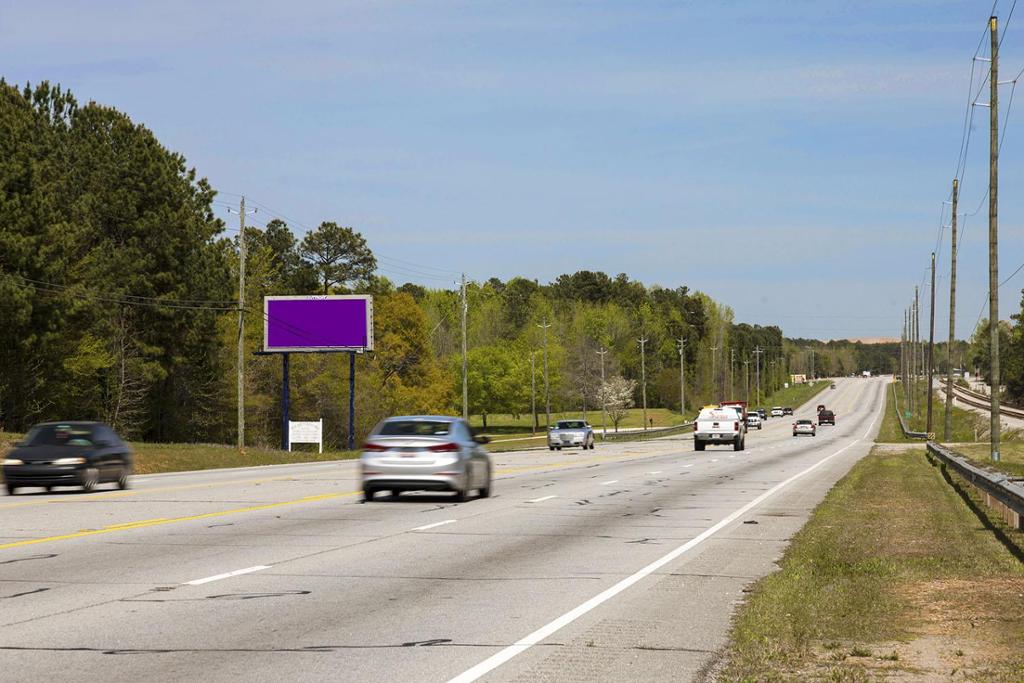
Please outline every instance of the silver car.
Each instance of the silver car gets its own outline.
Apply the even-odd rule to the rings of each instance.
[[[548,440],[549,450],[560,450],[564,447],[578,446],[584,449],[595,449],[595,439],[592,427],[585,420],[559,420],[548,433]]]
[[[482,499],[490,496],[492,484],[492,462],[483,444],[490,442],[487,437],[474,435],[468,424],[460,418],[441,416],[403,416],[389,418],[377,425],[367,438],[360,460],[363,496],[365,501],[371,501],[377,492],[389,492],[396,495],[402,491],[450,491],[455,493],[457,501],[465,501],[474,489]]]

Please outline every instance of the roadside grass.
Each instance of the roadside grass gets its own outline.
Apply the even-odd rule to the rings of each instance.
[[[248,448],[240,454],[234,446],[211,444],[161,443],[129,442],[135,454],[135,473],[144,474],[284,464],[331,461],[356,458],[360,454],[356,451],[326,451],[322,454],[312,450],[294,450],[290,452],[272,449]],[[0,455],[6,453],[24,435],[0,431]]]
[[[760,406],[750,405],[751,408],[764,407],[769,410],[776,406],[797,408],[828,388],[832,384],[830,379],[816,380],[812,385],[810,382],[802,384],[792,384],[787,388],[780,389],[765,397]]]
[[[721,681],[766,681],[799,680],[861,681],[897,675],[900,680],[934,680],[952,676],[968,680],[1024,681],[1024,565],[984,527],[958,494],[918,450],[876,447],[831,490],[783,555],[779,571],[759,581],[734,619],[732,641],[725,655]]]
[[[531,415],[527,412],[517,417],[509,414],[487,414],[487,429],[483,429],[482,417],[478,415],[470,415],[470,422],[473,427],[490,436],[521,436],[531,434]],[[663,408],[649,408],[647,412],[648,418],[653,420],[653,428],[674,426],[684,422],[683,417],[676,412]],[[643,409],[633,407],[620,422],[620,428],[643,428]],[[552,423],[561,419],[582,419],[582,411],[551,412]],[[589,423],[596,427],[600,427],[602,416],[600,405],[593,410],[588,410],[586,416]],[[545,416],[542,410],[539,414],[540,424],[539,433],[545,429]],[[607,422],[609,432],[614,431],[610,418]]]
[[[971,443],[988,436],[988,421],[986,417],[954,405],[952,417],[952,437],[949,443]],[[877,440],[884,443],[916,442],[921,444],[921,439],[914,439],[903,436],[897,416],[897,404],[900,410],[905,410],[902,382],[894,382],[897,396],[897,403],[893,403],[892,387],[886,386],[886,409]],[[916,400],[915,409],[909,418],[905,418],[909,430],[924,432],[927,426],[927,410],[926,405],[927,387],[925,382],[921,381],[914,386]],[[936,389],[933,401],[933,431],[941,442],[943,434],[945,405],[943,393]],[[1016,432],[1003,431],[1003,439],[1013,439],[1017,436]]]
[[[1003,441],[1000,445],[1000,459],[999,463],[993,463],[990,458],[990,447],[989,443],[959,444],[955,445],[955,451],[967,457],[980,466],[1003,472],[1010,475],[1024,477],[1024,441]]]

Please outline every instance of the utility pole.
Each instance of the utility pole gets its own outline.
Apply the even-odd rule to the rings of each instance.
[[[760,367],[760,356],[765,352],[761,347],[757,346],[754,350],[756,371],[757,403],[759,407],[761,403]]]
[[[903,318],[901,330],[900,351],[900,368],[899,372],[905,401],[906,403],[906,359],[907,355],[906,350],[907,326],[907,315],[905,310],[903,314]]]
[[[999,322],[998,293],[998,167],[999,141],[998,116],[998,50],[999,46],[997,18],[993,15],[990,19],[991,45],[990,80],[990,177],[989,200],[989,317],[991,363],[990,378],[991,391],[990,456],[993,461],[1000,461],[1000,389],[1001,385],[998,326]]]
[[[605,370],[605,356],[609,350],[602,348],[596,352],[601,357],[601,391],[600,393],[602,405],[602,434],[603,440],[606,440],[607,435],[606,426],[606,417],[607,413],[606,408]]]
[[[749,403],[750,399],[749,390],[749,360],[743,360],[744,369],[745,391],[744,396],[745,400]]]
[[[719,347],[715,346],[710,347],[713,356],[711,385],[713,394],[717,391],[717,353],[716,353]]]
[[[951,248],[950,294],[949,313],[949,334],[947,352],[948,365],[947,374],[946,397],[944,420],[944,441],[949,443],[952,439],[952,415],[953,393],[953,349],[955,333],[957,257],[957,218],[958,196],[958,180],[954,178],[952,193]]]
[[[684,351],[685,345],[685,338],[680,338],[676,340],[678,345],[680,361],[680,396],[681,406],[680,410],[681,416],[685,418],[685,355]]]
[[[729,399],[734,401],[734,383],[735,361],[735,349],[730,348],[730,362],[729,385]]]
[[[647,409],[646,382],[645,357],[645,345],[648,340],[645,336],[638,340],[641,350],[642,380],[642,396],[643,418],[643,429],[647,430],[648,426]]]
[[[531,431],[533,436],[536,436],[537,421],[536,404],[535,350],[531,349],[530,354],[531,376]]]
[[[240,200],[239,217],[240,221],[239,244],[239,284],[238,313],[237,348],[237,447],[239,451],[244,451],[245,445],[245,436],[244,388],[245,368],[244,337],[245,331],[244,319],[245,309],[245,282],[246,260],[245,223],[246,212],[244,195]]]
[[[465,273],[462,273],[461,282],[461,325],[462,347],[462,407],[463,419],[468,423],[469,418],[468,393],[468,382],[467,319],[468,307],[466,278]]]
[[[913,393],[915,414],[919,409],[918,400],[916,396],[916,388],[923,363],[923,355],[921,351],[920,322],[920,312],[919,287],[915,285],[914,316],[914,360]]]
[[[933,420],[933,383],[934,367],[933,363],[934,357],[935,313],[935,270],[936,256],[933,251],[931,254],[931,286],[930,323],[927,362],[927,406],[926,433],[932,434]]]
[[[544,385],[546,413],[546,429],[550,431],[550,398],[549,385],[548,362],[548,354],[547,331],[551,324],[547,322],[545,318],[543,323],[536,325],[543,330],[544,372]]]

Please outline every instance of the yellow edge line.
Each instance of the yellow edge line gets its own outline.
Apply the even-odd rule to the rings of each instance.
[[[342,493],[330,493],[309,496],[299,499],[187,516],[171,518],[160,518],[112,525],[99,529],[88,529],[72,533],[0,544],[0,550],[9,549],[50,542],[94,536],[128,530],[159,526],[189,521],[201,520],[248,512],[253,512],[294,505],[357,495],[359,490]],[[536,466],[526,466],[518,468],[505,468],[497,471],[498,474],[527,471],[554,469],[596,462],[623,460],[623,458],[607,457],[583,460],[567,461]],[[149,488],[138,493],[153,491]],[[254,480],[255,481],[269,481],[272,479]],[[293,478],[290,476],[273,479]]]

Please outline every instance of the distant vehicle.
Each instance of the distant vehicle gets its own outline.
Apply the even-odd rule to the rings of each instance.
[[[816,409],[816,412],[820,413],[821,411],[825,410],[825,405],[823,404],[819,404]]]
[[[584,420],[559,420],[548,433],[548,440],[549,450],[560,450],[564,447],[578,446],[585,450],[595,448],[595,437],[592,427]]]
[[[694,438],[695,450],[703,451],[708,444],[731,444],[736,451],[744,450],[747,429],[745,421],[741,420],[736,408],[710,407],[703,408],[697,418],[694,430]]]
[[[793,424],[793,436],[795,437],[799,435],[807,435],[816,436],[816,427],[811,419],[798,419]]]
[[[818,425],[820,426],[824,424],[835,425],[835,417],[833,411],[829,410],[822,410],[818,412]]]
[[[47,491],[60,486],[80,486],[88,493],[101,483],[116,483],[119,488],[127,490],[133,467],[133,455],[129,446],[106,424],[95,422],[56,422],[36,425],[27,434],[5,457],[2,466],[6,492],[13,496],[17,489],[24,487],[44,487]]]
[[[771,409],[771,417],[780,417],[784,416],[784,412],[782,407],[776,406]]]
[[[836,389],[836,384],[831,382],[830,389]]]
[[[868,370],[864,370],[862,373],[862,377],[866,378],[870,378],[872,376],[872,372]]]
[[[794,409],[791,407],[784,407],[783,410],[783,415],[785,416],[789,416],[794,414]]]
[[[469,425],[460,418],[441,416],[403,416],[389,418],[378,424],[367,438],[360,460],[363,500],[369,503],[378,492],[425,491],[453,491],[458,501],[465,501],[475,489],[481,498],[489,498],[492,488],[492,465],[490,457],[482,446],[490,441],[486,436],[474,435]]]
[[[747,416],[746,423],[748,428],[755,428],[759,430],[763,428],[763,420],[757,412],[750,412]]]
[[[761,407],[762,408],[758,408],[756,412],[759,414],[763,421],[768,419],[768,414],[765,408]]]

